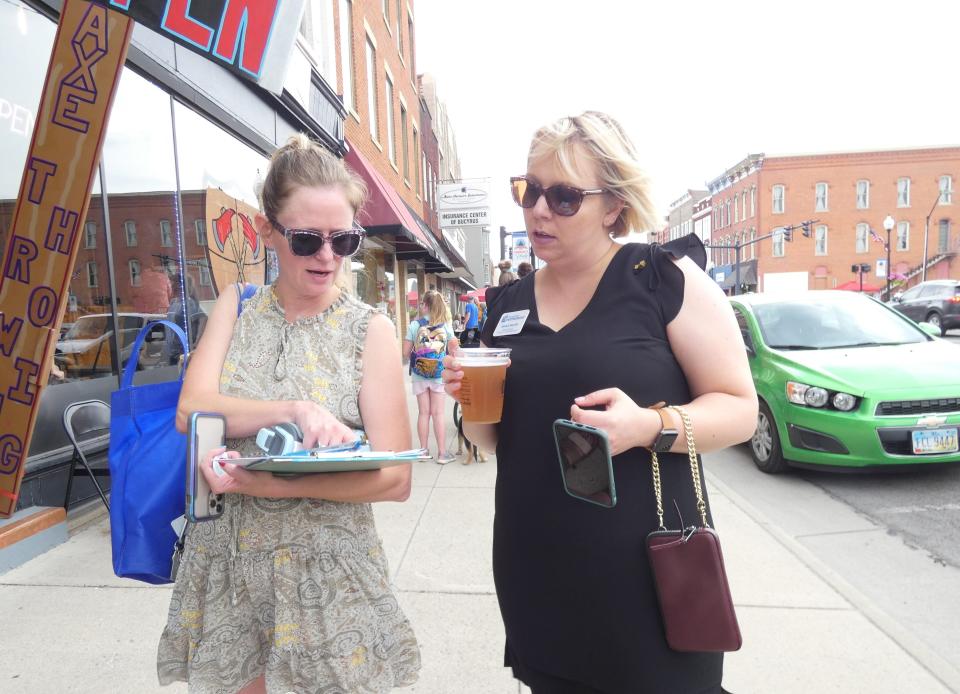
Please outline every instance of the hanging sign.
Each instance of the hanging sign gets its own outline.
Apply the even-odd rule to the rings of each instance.
[[[295,44],[305,0],[205,0],[199,3],[188,0],[92,0],[99,4],[127,14],[138,23],[218,63],[240,77],[254,82],[276,94],[281,94],[287,64]]]
[[[129,18],[83,0],[66,0],[63,6],[6,247],[0,281],[0,422],[0,518],[11,516],[15,508],[40,399],[49,369],[80,239],[80,222],[86,218],[90,193],[107,125],[107,120],[125,59],[133,24]]]

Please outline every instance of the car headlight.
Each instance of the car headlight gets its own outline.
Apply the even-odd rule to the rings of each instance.
[[[813,386],[797,382],[787,381],[786,386],[786,392],[788,401],[794,404],[817,408],[824,408],[831,404],[837,410],[846,412],[854,409],[858,401],[856,396],[841,392],[829,391],[821,387]]]
[[[857,403],[857,398],[854,396],[846,393],[838,392],[833,396],[832,401],[833,406],[837,409],[845,412],[854,409]]]

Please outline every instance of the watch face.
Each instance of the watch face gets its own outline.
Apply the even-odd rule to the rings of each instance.
[[[654,450],[658,452],[667,452],[672,447],[678,436],[679,431],[673,430],[661,430],[654,444]]]

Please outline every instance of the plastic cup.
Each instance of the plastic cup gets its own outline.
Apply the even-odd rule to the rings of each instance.
[[[464,421],[476,423],[496,423],[501,421],[505,378],[511,350],[507,348],[461,348],[455,356],[463,372],[459,396]]]

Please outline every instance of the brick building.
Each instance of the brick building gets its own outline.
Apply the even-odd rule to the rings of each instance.
[[[886,236],[882,223],[887,214],[894,218],[889,256],[894,290],[919,282],[925,266],[928,280],[958,275],[957,257],[960,246],[953,186],[960,173],[960,146],[894,150],[767,157],[761,154],[751,155],[710,183],[714,246],[734,246],[773,233],[772,237],[741,247],[741,290],[757,289],[761,291],[778,286],[829,290],[858,276],[850,270],[853,265],[870,264],[870,284],[885,284]],[[725,289],[732,289],[736,255],[731,248],[713,248],[714,277]],[[789,243],[780,230],[790,226],[796,227]],[[811,221],[807,237],[798,228],[802,221]],[[928,246],[924,256],[925,228]]]
[[[415,277],[419,293],[433,285],[451,295],[455,293],[442,276],[452,274],[459,265],[444,249],[436,219],[433,191],[437,178],[437,166],[428,160],[425,140],[431,148],[435,137],[425,137],[415,59],[415,26],[412,4],[398,0],[340,0],[335,4],[338,87],[346,110],[345,133],[349,151],[344,160],[366,180],[370,194],[364,217],[360,220],[369,235],[368,249],[354,263],[357,292],[362,300],[389,311],[403,336],[408,320],[407,279]]]

